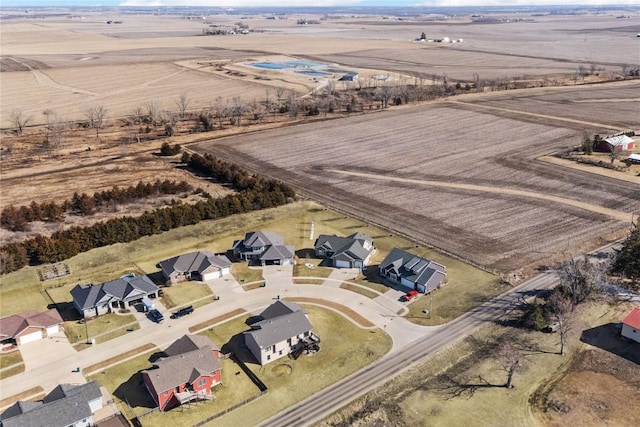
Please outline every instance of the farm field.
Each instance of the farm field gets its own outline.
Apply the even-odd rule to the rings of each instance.
[[[640,192],[637,184],[594,175],[537,161],[537,157],[581,143],[584,134],[568,127],[550,126],[541,119],[521,121],[517,114],[495,114],[473,111],[447,103],[433,104],[386,112],[372,117],[362,116],[336,120],[328,126],[324,123],[295,126],[267,132],[195,144],[190,147],[195,151],[206,152],[243,164],[248,168],[284,180],[297,188],[301,193],[333,207],[389,227],[422,242],[494,270],[511,271],[565,253],[603,244],[612,236],[624,230],[638,206]]]

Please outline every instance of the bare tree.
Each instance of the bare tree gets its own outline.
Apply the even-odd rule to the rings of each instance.
[[[219,127],[222,129],[224,126],[224,120],[228,113],[228,101],[223,100],[222,96],[218,96],[215,100],[214,104],[212,106],[213,111],[215,119],[217,119],[219,123]]]
[[[246,109],[246,105],[242,99],[238,96],[232,97],[231,113],[236,126],[241,127],[242,119],[245,113]]]
[[[13,110],[10,115],[10,119],[13,124],[15,129],[16,135],[21,136],[24,130],[24,129],[32,117],[26,115],[23,111],[19,110]]]
[[[281,87],[277,87],[275,90],[276,96],[277,101],[279,102],[283,99],[285,91],[285,88]]]
[[[161,110],[157,102],[153,100],[150,100],[146,106],[146,111],[149,122],[154,126],[157,126],[160,120],[160,116]]]
[[[138,125],[142,124],[142,123],[144,116],[143,108],[139,106],[132,111],[131,118],[132,119],[134,124]]]
[[[94,129],[96,132],[96,137],[99,137],[100,128],[101,129],[104,127],[107,115],[107,109],[102,105],[98,105],[89,107],[84,110],[84,114],[87,119],[87,123],[88,127]]]
[[[190,101],[186,93],[181,93],[178,98],[175,102],[178,108],[181,119],[184,119],[186,111],[190,102]]]
[[[573,306],[570,299],[566,298],[559,292],[554,292],[549,301],[551,309],[558,327],[558,331],[560,338],[560,349],[559,354],[565,356],[565,351],[568,335],[572,327],[574,315]]]
[[[298,103],[297,98],[294,92],[291,92],[288,98],[288,109],[289,115],[292,119],[296,119],[298,115],[299,111],[299,107]]]
[[[501,367],[507,374],[507,378],[504,387],[508,389],[513,388],[513,378],[516,373],[523,373],[526,371],[527,367],[524,361],[524,356],[523,352],[509,341],[500,342],[496,352],[496,357]]]
[[[593,294],[601,284],[603,280],[603,272],[601,269],[607,267],[603,265],[597,266],[590,262],[587,257],[581,258],[572,258],[560,264],[557,272],[560,278],[560,284],[556,289],[563,296],[571,301],[573,307],[583,302]]]

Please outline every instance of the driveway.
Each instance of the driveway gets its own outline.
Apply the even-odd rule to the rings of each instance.
[[[53,365],[58,361],[64,360],[71,361],[78,357],[78,353],[72,346],[63,332],[61,332],[38,341],[28,343],[19,347],[25,366],[25,373],[45,367]],[[61,371],[56,375],[59,383],[85,383],[86,381],[82,374],[69,370]],[[45,388],[45,392],[51,391]]]

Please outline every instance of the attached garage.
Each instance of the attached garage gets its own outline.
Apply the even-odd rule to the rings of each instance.
[[[21,345],[40,340],[43,338],[43,333],[42,329],[38,328],[33,328],[29,327],[20,333],[16,338],[16,344]]]
[[[215,270],[210,272],[202,274],[202,281],[206,281],[222,277],[221,275],[221,271],[219,270]]]
[[[350,268],[351,266],[350,262],[349,261],[337,260],[335,262],[335,266],[338,268]]]

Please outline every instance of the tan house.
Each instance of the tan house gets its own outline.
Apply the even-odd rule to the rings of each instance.
[[[30,311],[17,315],[8,316],[0,319],[0,341],[5,342],[14,342],[18,345],[21,345],[48,337],[61,331],[61,326],[63,321],[56,309],[51,309],[45,312]]]

